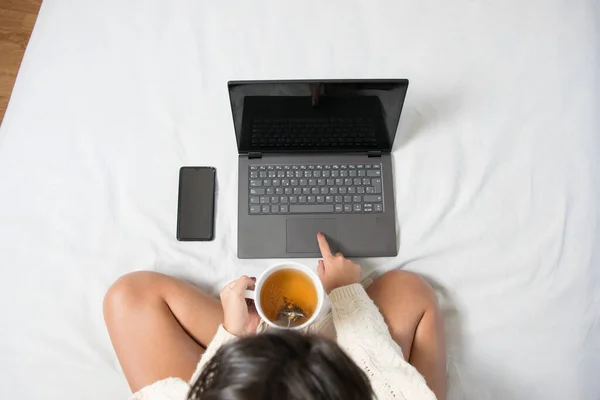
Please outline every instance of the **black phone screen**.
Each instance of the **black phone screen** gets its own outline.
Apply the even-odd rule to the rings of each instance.
[[[183,167],[180,169],[179,182],[178,211],[177,222],[177,239],[181,241],[205,241],[212,240],[214,235],[214,214],[215,182],[216,170],[211,167]]]

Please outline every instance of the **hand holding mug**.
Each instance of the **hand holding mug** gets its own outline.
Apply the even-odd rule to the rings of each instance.
[[[256,330],[261,319],[257,312],[253,302],[245,299],[245,291],[254,287],[255,280],[247,276],[243,276],[238,279],[233,281],[223,288],[220,294],[224,315],[223,327],[231,334],[237,336],[244,336],[256,333]]]
[[[340,253],[333,254],[325,237],[321,232],[317,236],[319,246],[323,259],[319,260],[317,272],[327,294],[337,288],[348,285],[360,282],[361,270],[359,265],[347,259]]]

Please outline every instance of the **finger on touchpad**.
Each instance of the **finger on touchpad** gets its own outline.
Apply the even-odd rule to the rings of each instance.
[[[286,240],[288,253],[320,253],[317,240],[317,235],[320,231],[325,234],[333,253],[338,252],[336,243],[337,233],[337,228],[335,219],[325,218],[291,218],[287,220],[287,233]]]

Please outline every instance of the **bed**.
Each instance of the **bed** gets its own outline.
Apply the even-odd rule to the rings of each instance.
[[[401,268],[423,274],[437,291],[447,322],[449,398],[459,399],[600,399],[600,238],[599,233],[600,167],[600,2],[588,0],[475,1],[471,0],[244,2],[108,0],[100,1],[44,0],[0,133],[0,371],[0,399],[120,399],[129,394],[102,320],[102,298],[114,279],[133,270],[154,270],[184,278],[213,293],[240,273],[255,274],[278,260],[239,260],[236,256],[237,156],[226,83],[235,79],[350,78],[410,78],[411,84],[394,146],[395,192],[400,248],[398,257],[360,260],[366,275]],[[218,188],[215,241],[206,243],[179,243],[175,238],[178,168],[183,165],[209,165],[217,168]],[[299,260],[315,267],[315,259]]]

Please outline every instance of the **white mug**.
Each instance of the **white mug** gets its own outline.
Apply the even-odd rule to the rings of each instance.
[[[257,311],[262,320],[268,325],[275,328],[284,329],[291,329],[296,330],[304,328],[314,323],[321,314],[323,310],[325,302],[325,292],[321,282],[316,273],[303,264],[289,262],[287,263],[275,265],[266,269],[256,281],[254,290],[245,290],[245,297],[253,300]],[[260,297],[261,291],[266,280],[270,275],[277,271],[285,269],[291,269],[300,271],[307,275],[311,280],[317,292],[317,305],[313,313],[309,319],[300,325],[287,328],[278,325],[269,320],[265,314],[260,303]]]

